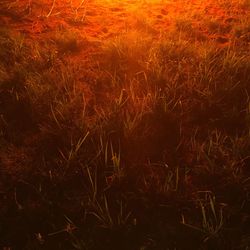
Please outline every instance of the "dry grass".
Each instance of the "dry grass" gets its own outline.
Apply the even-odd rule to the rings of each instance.
[[[70,12],[55,4],[50,14],[51,22],[47,32],[38,34],[35,40],[28,34],[22,35],[11,21],[0,32],[0,235],[0,247],[7,249],[122,249],[126,250],[135,249],[159,250],[170,249],[248,249],[250,232],[249,195],[250,109],[249,98],[250,66],[248,1],[218,1],[201,5],[199,10],[193,9],[189,3],[185,3],[191,14],[177,13],[167,32],[157,33],[153,19],[143,22],[143,11],[131,28],[126,23],[123,32],[101,39],[90,39],[87,32],[83,33],[78,25],[91,24],[91,15],[86,15],[86,4],[76,7],[73,1]],[[11,5],[7,1],[2,4],[5,17],[16,17],[20,3],[16,2]],[[61,23],[58,29],[50,28],[61,18],[71,24],[71,29],[66,29]],[[212,12],[220,11],[223,15],[209,19]],[[38,8],[32,1],[29,16]],[[72,14],[63,19],[63,11]],[[45,13],[49,14],[49,5],[45,5]],[[142,9],[148,3],[140,3]],[[48,18],[42,21],[48,25]],[[85,14],[85,19],[77,20]]]

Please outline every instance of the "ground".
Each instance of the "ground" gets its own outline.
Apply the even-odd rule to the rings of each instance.
[[[148,250],[197,249],[250,249],[250,97],[250,0],[161,0],[113,0],[73,0],[69,1],[55,0],[2,0],[0,4],[0,248],[5,250],[20,249]]]

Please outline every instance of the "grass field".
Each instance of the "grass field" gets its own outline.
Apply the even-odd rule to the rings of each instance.
[[[250,0],[244,0],[112,0],[0,0],[0,250],[15,250],[60,249],[67,250],[246,250],[250,249]]]

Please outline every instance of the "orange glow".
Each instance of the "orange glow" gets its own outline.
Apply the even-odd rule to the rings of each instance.
[[[35,249],[144,250],[175,249],[249,249],[250,243],[250,83],[250,0],[0,0],[0,248],[4,250]]]

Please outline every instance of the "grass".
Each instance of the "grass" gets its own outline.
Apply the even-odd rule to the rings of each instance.
[[[41,33],[34,40],[27,34],[22,34],[14,26],[8,25],[0,30],[0,244],[3,249],[108,249],[134,250],[193,249],[248,249],[250,245],[249,182],[250,122],[249,86],[250,78],[249,27],[247,14],[231,18],[232,12],[249,11],[248,1],[220,1],[215,5],[227,14],[221,18],[209,19],[209,10],[214,6],[208,3],[190,17],[177,13],[168,32],[161,32],[157,37],[151,21],[136,20],[135,28],[97,42],[86,38],[75,25],[69,30],[62,28],[49,30],[45,35]],[[60,18],[63,11],[56,2],[45,7],[48,18]],[[17,12],[18,1],[4,13],[10,17],[10,11]],[[81,10],[87,8],[83,2],[77,9],[77,15],[81,16]],[[31,16],[36,10],[36,6],[31,3]],[[216,38],[226,35],[226,43]],[[86,24],[91,20],[86,16]]]

